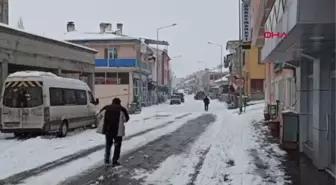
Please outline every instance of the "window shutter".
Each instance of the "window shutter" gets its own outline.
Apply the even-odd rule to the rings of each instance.
[[[104,59],[108,59],[108,48],[105,48],[104,51]]]

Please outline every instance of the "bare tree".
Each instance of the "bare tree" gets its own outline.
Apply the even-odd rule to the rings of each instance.
[[[18,22],[17,25],[19,29],[23,29],[24,30],[23,20],[22,17],[20,17]]]

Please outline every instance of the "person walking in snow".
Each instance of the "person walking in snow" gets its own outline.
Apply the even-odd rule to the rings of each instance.
[[[105,152],[105,161],[104,159],[105,164],[110,164],[111,146],[112,148],[113,142],[114,144],[114,152],[112,162],[112,166],[116,166],[120,165],[119,161],[122,143],[123,136],[125,136],[125,127],[124,123],[128,122],[129,118],[129,115],[127,111],[121,104],[121,100],[118,98],[114,98],[111,105],[107,105],[100,110],[100,112],[105,111],[103,128],[102,132],[105,136],[106,141]]]
[[[210,102],[210,100],[206,95],[204,99],[203,98],[204,106],[205,111],[208,111],[208,109]]]

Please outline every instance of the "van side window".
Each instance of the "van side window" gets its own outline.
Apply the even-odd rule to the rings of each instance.
[[[69,89],[63,89],[64,95],[65,106],[66,105],[76,105],[77,103],[76,97],[75,94],[75,90]]]
[[[75,95],[77,100],[77,104],[80,105],[86,105],[87,103],[87,96],[85,91],[83,90],[75,90]]]
[[[91,104],[95,104],[96,102],[96,101],[93,95],[90,91],[88,91],[89,99]]]
[[[58,88],[49,88],[49,89],[50,105],[53,106],[59,106],[64,105],[64,100],[63,96],[62,89]]]

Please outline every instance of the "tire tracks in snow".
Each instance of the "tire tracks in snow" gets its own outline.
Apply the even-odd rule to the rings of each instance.
[[[56,160],[52,161],[31,169],[29,170],[23,171],[0,180],[0,185],[13,184],[18,184],[22,182],[24,180],[31,177],[38,175],[66,164],[89,155],[105,148],[104,144],[100,145],[98,145],[87,149],[81,150],[80,151],[73,154],[68,155]],[[173,120],[168,121],[162,124],[136,133],[125,137],[124,141],[126,141],[132,139],[132,138],[140,136],[152,131],[156,130],[161,129],[173,123],[178,120],[188,116],[192,114],[191,113],[187,113],[173,118]],[[151,117],[154,118],[155,116]]]
[[[212,114],[204,114],[196,118],[188,121],[176,130],[168,134],[162,136],[138,148],[123,155],[121,160],[124,161],[124,165],[125,171],[116,173],[115,169],[102,166],[97,167],[77,176],[71,178],[59,184],[64,185],[89,185],[93,184],[110,185],[112,184],[117,185],[124,185],[128,184],[133,185],[138,185],[142,183],[144,179],[133,179],[132,177],[137,169],[142,169],[148,171],[154,170],[160,167],[160,164],[172,155],[178,155],[186,151],[199,137],[208,127],[212,123],[216,120],[216,116]],[[202,163],[201,161],[198,166],[201,169]],[[203,153],[203,157],[205,158],[206,153]],[[195,173],[197,177],[197,167]]]
[[[209,152],[211,148],[211,144],[208,148],[200,153],[199,160],[194,169],[195,170],[193,174],[189,175],[191,176],[191,180],[190,181],[187,185],[195,185],[195,183],[204,163],[206,156]]]

